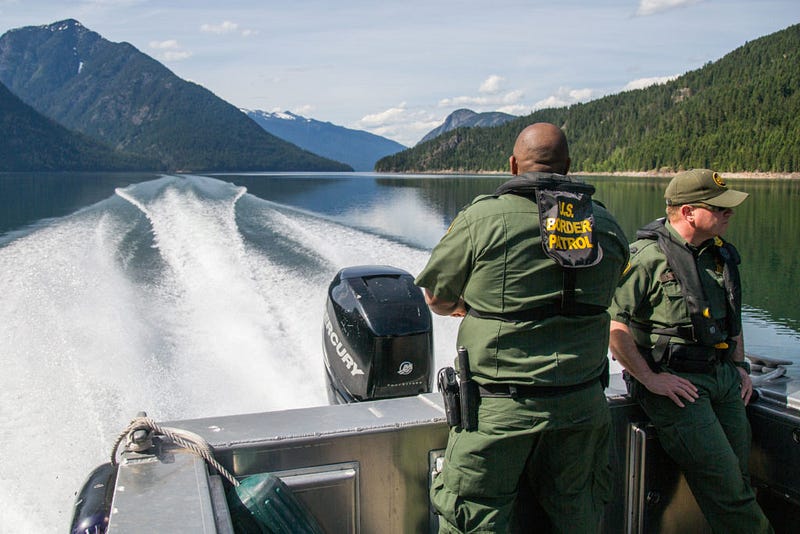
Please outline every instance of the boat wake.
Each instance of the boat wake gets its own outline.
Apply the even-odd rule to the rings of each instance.
[[[247,195],[246,190],[211,178],[167,177],[119,189],[114,196],[43,227],[0,248],[0,274],[4,288],[0,340],[0,412],[4,424],[0,434],[0,500],[0,530],[61,532],[70,520],[75,492],[93,467],[106,460],[118,432],[142,409],[158,421],[251,412],[326,404],[321,347],[322,316],[327,285],[341,267],[360,264],[389,264],[417,274],[427,259],[429,252],[377,234]],[[434,318],[436,353],[448,360],[454,346],[457,321]]]

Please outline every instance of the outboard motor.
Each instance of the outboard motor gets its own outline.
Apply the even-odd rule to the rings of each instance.
[[[392,267],[371,265],[344,268],[338,273],[329,286],[323,329],[323,349],[327,380],[329,402],[336,404],[414,395],[431,392],[433,360],[433,343],[431,315],[420,288],[414,285],[412,276],[404,270]]]

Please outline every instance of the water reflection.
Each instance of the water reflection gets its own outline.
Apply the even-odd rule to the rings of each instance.
[[[738,208],[726,237],[737,246],[743,259],[741,270],[744,283],[745,328],[749,350],[800,360],[800,334],[800,301],[797,289],[800,285],[800,242],[797,238],[800,227],[800,182],[788,180],[735,180],[728,180],[731,187],[750,193],[750,197]],[[595,198],[605,204],[617,217],[629,240],[634,240],[637,229],[656,218],[664,216],[663,192],[668,182],[666,178],[586,176],[586,180],[596,186]],[[428,204],[436,209],[446,224],[477,195],[490,193],[509,176],[484,177],[441,176],[424,178],[402,177],[379,177],[376,182],[391,188],[413,188],[419,190]]]
[[[157,178],[158,174],[148,173],[57,173],[0,173],[0,236],[7,232],[18,230],[46,219],[63,216],[100,201],[113,195],[115,188]]]

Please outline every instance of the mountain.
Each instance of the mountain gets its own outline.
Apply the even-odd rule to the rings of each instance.
[[[420,143],[433,139],[443,134],[458,128],[467,127],[491,127],[503,124],[519,117],[501,112],[489,112],[477,113],[468,109],[460,109],[451,113],[440,126],[432,130],[421,139]]]
[[[242,110],[267,132],[304,149],[330,159],[348,164],[356,171],[372,171],[377,160],[385,156],[399,152],[407,147],[389,139],[363,131],[350,129],[327,122],[318,121],[288,112],[274,113],[257,110]]]
[[[159,169],[158,162],[144,158],[118,152],[81,134],[72,132],[55,122],[44,117],[11,93],[6,86],[0,83],[0,168],[0,172],[17,171],[84,171],[93,170],[114,171],[152,169]]]
[[[722,171],[800,172],[800,28],[799,24],[745,44],[718,60],[663,84],[608,96],[594,101],[562,108],[545,109],[492,128],[459,128],[379,161],[375,170],[388,172],[485,171],[508,171],[507,160],[517,134],[528,124],[545,120],[563,128],[569,140],[573,172],[673,171],[700,166]]]
[[[113,43],[71,19],[44,26],[18,28],[0,36],[0,81],[30,106],[69,129],[81,132],[116,149],[156,157],[166,168],[181,170],[291,170],[316,171],[351,170],[349,166],[317,156],[267,133],[233,106],[199,85],[182,80],[161,64],[127,43]]]

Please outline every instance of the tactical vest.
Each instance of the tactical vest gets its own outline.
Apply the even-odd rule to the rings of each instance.
[[[505,182],[489,198],[495,198],[505,194],[512,194],[528,198],[537,204],[543,252],[560,266],[563,273],[561,299],[550,304],[522,311],[499,314],[491,314],[470,309],[469,313],[473,316],[511,321],[534,321],[557,315],[593,315],[605,312],[605,307],[575,302],[576,269],[595,266],[602,260],[602,249],[594,234],[593,194],[595,190],[594,186],[581,182],[573,182],[558,174],[536,173],[536,177],[518,177]]]
[[[665,218],[661,218],[645,226],[637,232],[637,239],[655,240],[666,258],[667,263],[681,287],[682,295],[687,305],[692,325],[684,325],[667,328],[649,328],[649,332],[660,335],[654,354],[655,360],[659,361],[656,352],[663,352],[664,345],[670,341],[667,336],[681,338],[687,343],[705,346],[724,348],[726,342],[740,333],[741,287],[738,265],[740,261],[740,256],[734,246],[718,237],[714,239],[713,249],[718,261],[723,263],[723,283],[726,296],[726,320],[719,322],[711,317],[708,299],[703,288],[693,252],[671,234],[665,225]],[[647,331],[640,323],[631,323],[632,327]]]

